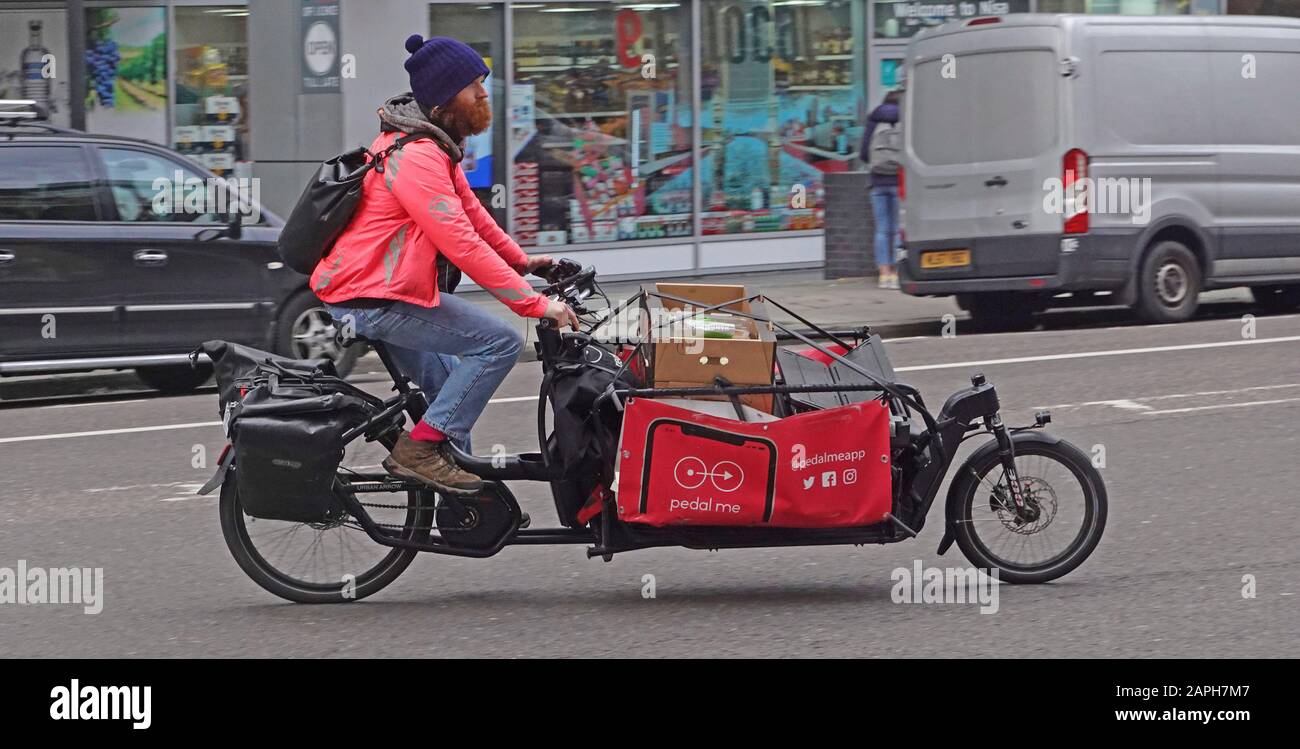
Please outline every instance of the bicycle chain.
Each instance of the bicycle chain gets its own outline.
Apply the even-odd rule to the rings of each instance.
[[[406,524],[384,523],[374,522],[377,527],[405,530],[438,530],[437,526],[411,526]],[[409,505],[398,505],[360,502],[359,504],[364,507],[384,509],[411,509]],[[421,510],[437,510],[436,506],[431,506],[417,505],[414,509]]]

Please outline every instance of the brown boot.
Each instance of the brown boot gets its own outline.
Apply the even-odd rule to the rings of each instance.
[[[483,482],[479,477],[460,468],[454,463],[446,449],[447,441],[432,442],[412,440],[405,430],[400,436],[390,454],[382,463],[385,470],[394,475],[421,481],[449,494],[466,496],[479,493],[483,487]]]

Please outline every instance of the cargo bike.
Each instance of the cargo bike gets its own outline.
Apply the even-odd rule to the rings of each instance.
[[[548,270],[543,294],[569,303],[584,323],[578,331],[558,330],[546,320],[538,322],[536,346],[543,373],[535,416],[539,450],[512,455],[478,456],[452,446],[455,462],[484,479],[484,491],[474,496],[453,496],[370,467],[343,466],[347,445],[374,442],[390,449],[408,418],[418,420],[427,408],[426,396],[400,371],[382,342],[339,332],[342,343],[372,345],[394,382],[394,395],[383,400],[337,377],[329,360],[292,360],[217,340],[199,347],[215,363],[222,416],[229,440],[216,473],[200,493],[220,489],[219,511],[224,539],[241,569],[263,589],[301,604],[364,599],[394,581],[420,552],[475,558],[491,557],[509,546],[583,544],[590,559],[660,546],[707,550],[788,546],[885,544],[917,537],[965,440],[987,437],[957,468],[946,495],[939,555],[956,543],[969,561],[1011,583],[1042,583],[1079,567],[1097,546],[1105,525],[1108,501],[1102,478],[1083,451],[1044,430],[1051,415],[1040,411],[1030,425],[1012,428],[1001,420],[996,388],[979,373],[932,414],[918,390],[898,380],[879,336],[866,329],[824,330],[759,293],[707,304],[650,287],[614,306],[599,288],[595,270],[564,259]],[[708,384],[667,385],[652,376],[664,338],[644,314],[634,336],[609,324],[632,307],[667,306],[675,309],[674,323],[724,313],[774,341],[770,381],[746,384],[718,375]],[[560,525],[535,529],[505,482],[528,481],[548,483]],[[782,310],[803,327],[787,326],[765,314],[767,304]],[[697,344],[714,345],[707,331]]]

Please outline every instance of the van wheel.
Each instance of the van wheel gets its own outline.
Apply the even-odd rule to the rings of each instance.
[[[1155,323],[1181,322],[1190,319],[1196,311],[1201,284],[1201,271],[1195,255],[1182,243],[1170,240],[1156,243],[1147,254],[1140,271],[1138,297],[1134,310],[1145,321]]]
[[[332,360],[340,376],[347,377],[365,348],[356,343],[347,347],[341,347],[335,339],[336,325],[324,305],[311,291],[303,291],[289,298],[282,307],[277,320],[275,353],[296,359],[326,358]]]
[[[1031,296],[1012,292],[991,292],[993,293],[957,294],[957,303],[960,308],[968,312],[977,328],[984,331],[1005,331],[1026,330],[1034,327],[1034,313],[1039,311],[1039,306]]]
[[[209,365],[200,365],[193,367],[187,364],[161,366],[139,367],[135,370],[139,378],[149,387],[167,394],[182,394],[190,392],[202,385],[212,376],[213,368]]]
[[[1275,286],[1268,286],[1252,287],[1251,291],[1256,305],[1263,311],[1273,313],[1284,313],[1300,310],[1300,285],[1279,285]]]

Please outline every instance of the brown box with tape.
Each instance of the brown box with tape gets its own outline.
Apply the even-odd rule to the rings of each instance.
[[[741,312],[767,319],[766,307],[761,301],[746,299],[753,294],[742,285],[675,283],[658,283],[646,290],[676,298],[646,295],[643,304],[643,330],[647,330],[646,367],[651,384],[656,387],[689,387],[712,386],[717,375],[735,385],[772,385],[776,340],[771,324],[730,313]],[[769,393],[740,396],[746,405],[771,413],[772,397]],[[698,311],[726,302],[732,303],[711,312]]]

